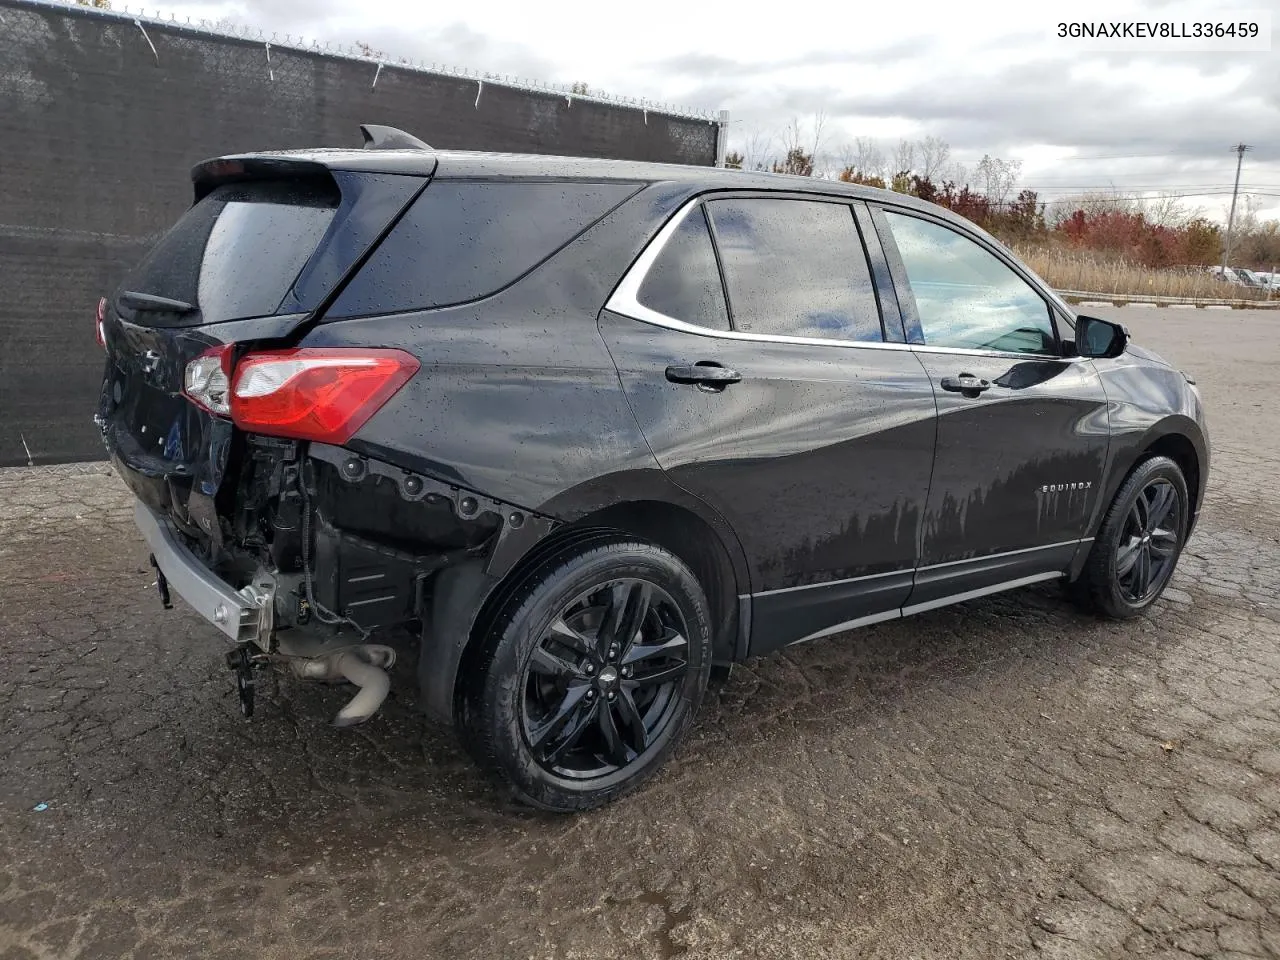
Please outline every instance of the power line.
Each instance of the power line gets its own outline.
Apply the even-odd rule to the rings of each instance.
[[[1155,196],[1137,194],[1122,196],[1100,196],[1082,197],[1078,195],[1073,195],[1069,192],[1052,202],[1086,202],[1091,203],[1106,202],[1145,201],[1168,199],[1186,199],[1210,196],[1232,196],[1232,190],[1219,190],[1217,191],[1170,193],[1166,193]],[[1280,197],[1280,192],[1247,191],[1251,196],[1272,197]]]
[[[1084,156],[1072,156],[1060,158],[1053,162],[1080,161],[1124,160],[1131,159],[1175,159],[1180,155],[1171,151],[1159,154],[1137,155]],[[1201,157],[1197,160],[1204,161],[1210,158]]]
[[[1171,158],[1174,154],[1166,153],[1146,155],[1122,155],[1100,156],[1073,156],[1060,158],[1060,161],[1090,161],[1113,160],[1138,159],[1148,159],[1155,158],[1166,159]]]
[[[1233,188],[1233,183],[1152,183],[1148,184],[1068,183],[1061,184],[1034,182],[1019,182],[1024,189],[1044,190],[1060,192],[1069,191],[1095,191],[1104,192],[1120,189],[1131,192],[1148,192],[1190,191],[1199,188],[1212,191],[1219,190],[1230,192]],[[1280,189],[1280,184],[1241,184],[1239,188],[1242,193],[1262,192]]]

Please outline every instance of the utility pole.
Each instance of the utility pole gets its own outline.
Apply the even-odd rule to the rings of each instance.
[[[1251,147],[1239,142],[1233,149],[1238,155],[1237,168],[1230,209],[1222,264],[1224,278],[1231,250],[1232,232],[1238,194],[1243,155]]]

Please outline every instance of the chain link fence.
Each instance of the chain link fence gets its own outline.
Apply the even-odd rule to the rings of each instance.
[[[619,158],[703,165],[715,164],[719,126],[713,116],[664,112],[654,107],[363,58],[283,45],[268,38],[226,35],[166,22],[30,0],[0,0],[0,260],[0,466],[101,459],[105,453],[91,420],[102,375],[102,357],[94,342],[92,318],[96,303],[191,202],[190,167],[203,159],[229,153],[313,146],[360,146],[359,123],[381,123],[403,128],[437,147]]]

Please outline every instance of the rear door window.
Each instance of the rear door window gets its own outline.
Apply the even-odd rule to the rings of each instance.
[[[698,206],[687,214],[665,245],[646,274],[636,297],[641,305],[667,317],[687,323],[718,330],[728,330],[730,325],[722,282],[703,208]]]
[[[437,180],[429,185],[326,313],[327,319],[445,307],[491,296],[534,269],[639,189],[639,184],[622,182],[494,181],[463,181]]]
[[[777,198],[734,198],[709,201],[706,205],[715,231],[734,328],[742,332],[811,338],[862,341],[883,341],[882,327],[870,269],[851,207],[844,203]]]
[[[125,280],[120,289],[181,301],[199,308],[186,314],[149,311],[138,313],[135,322],[158,326],[183,326],[270,315],[276,310],[319,243],[334,216],[340,197],[336,185],[326,181],[254,181],[219,186],[190,208]]]

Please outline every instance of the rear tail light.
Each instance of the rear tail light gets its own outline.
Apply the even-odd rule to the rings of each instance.
[[[212,349],[191,361],[186,368],[184,393],[195,403],[213,413],[228,416],[242,430],[274,436],[319,441],[342,446],[419,370],[419,361],[403,351],[384,349],[302,348],[248,354],[231,370],[232,344]]]
[[[222,416],[231,414],[230,395],[233,344],[224,344],[207,350],[188,363],[185,369],[183,391],[188,398],[208,412]]]
[[[105,341],[105,316],[107,303],[106,298],[101,298],[98,302],[96,310],[95,329],[95,336],[97,344],[105,350],[106,346]]]

